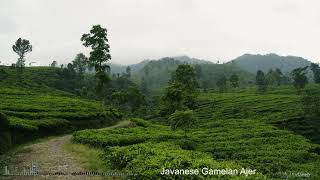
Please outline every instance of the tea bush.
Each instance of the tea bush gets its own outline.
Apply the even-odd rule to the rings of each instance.
[[[41,137],[66,133],[76,130],[87,128],[97,128],[106,126],[114,123],[123,117],[120,112],[111,107],[102,106],[101,103],[94,101],[81,99],[71,94],[52,89],[35,89],[33,88],[29,89],[5,86],[6,87],[0,87],[0,111],[6,114],[7,118],[3,118],[3,114],[0,114],[0,132],[6,131],[6,136],[2,135],[2,139],[10,139],[13,145],[23,143]]]
[[[136,175],[129,178],[132,179],[187,179],[185,178],[202,179],[206,178],[210,179],[214,177],[217,178],[231,178],[240,179],[242,177],[236,176],[206,175],[201,172],[202,168],[209,168],[211,167],[217,169],[241,169],[241,167],[230,161],[222,161],[218,162],[212,159],[210,155],[202,152],[182,150],[180,147],[172,143],[165,142],[155,143],[148,142],[144,143],[126,146],[121,147],[117,146],[109,148],[104,151],[103,157],[108,164],[112,169],[123,170]],[[165,169],[195,169],[199,170],[199,175],[162,175],[161,173]],[[262,177],[264,176],[258,175],[254,177]]]
[[[160,123],[154,120],[131,119],[135,126],[129,128],[94,130],[88,130],[76,132],[73,137],[74,141],[98,147],[107,149],[103,157],[109,166],[124,171],[129,171],[139,175],[131,178],[144,179],[172,179],[179,178],[183,179],[192,177],[158,176],[162,168],[189,167],[195,167],[205,160],[207,166],[220,167],[227,165],[232,165],[254,169],[259,173],[257,177],[252,175],[251,179],[298,179],[292,176],[284,177],[286,175],[299,172],[311,174],[309,179],[320,179],[319,169],[320,165],[319,144],[319,119],[306,119],[300,97],[296,94],[293,88],[280,87],[273,90],[264,95],[258,95],[249,89],[235,93],[201,93],[198,102],[199,106],[193,111],[198,120],[196,125],[190,129],[189,135],[185,137],[183,131],[171,131],[169,125],[164,124],[165,120]],[[195,161],[191,161],[192,153],[199,153]],[[310,86],[315,92],[320,93],[319,88]],[[233,177],[223,176],[219,179],[228,179]],[[185,161],[187,166],[182,166]],[[212,177],[202,177],[210,179]]]

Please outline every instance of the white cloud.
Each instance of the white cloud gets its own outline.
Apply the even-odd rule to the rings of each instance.
[[[81,44],[80,39],[82,34],[88,32],[92,24],[100,24],[108,29],[113,61],[121,64],[134,63],[149,58],[159,58],[164,56],[187,55],[210,60],[229,60],[246,53],[267,53],[274,52],[283,55],[293,55],[302,56],[316,62],[320,56],[319,45],[320,39],[319,32],[320,2],[316,0],[303,1],[299,0],[243,0],[239,1],[231,0],[92,0],[57,0],[53,1],[33,0],[26,1],[20,0],[2,0],[0,8],[0,21],[1,25],[0,36],[0,61],[15,62],[16,55],[12,52],[11,47],[15,40],[20,37],[28,38],[32,43],[35,49],[26,57],[33,61],[39,61],[39,64],[47,65],[53,60],[64,63],[71,61],[75,54],[81,51],[88,52]]]

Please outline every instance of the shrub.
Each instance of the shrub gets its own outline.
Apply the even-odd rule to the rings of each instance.
[[[174,144],[165,142],[161,143],[146,143],[121,147],[118,146],[106,149],[103,154],[103,157],[108,164],[113,168],[120,170],[124,169],[132,173],[137,175],[129,178],[134,179],[141,179],[145,178],[149,179],[168,178],[183,178],[180,176],[164,176],[160,174],[163,168],[170,169],[200,169],[205,167],[224,168],[236,168],[237,166],[230,162],[217,162],[213,160],[210,156],[205,153],[200,152],[183,150],[178,146]],[[202,176],[201,173],[199,176],[195,176],[194,178]],[[191,177],[186,175],[184,178]]]
[[[1,112],[0,113],[0,131],[3,130],[4,130],[8,129],[9,125],[9,121],[5,114]]]
[[[11,134],[9,132],[5,132],[1,131],[0,134],[0,154],[4,153],[5,152],[10,149],[12,145],[11,138]]]
[[[0,154],[1,154],[6,151],[12,146],[11,139],[11,135],[9,131],[9,122],[5,114],[4,114],[0,112]]]
[[[185,134],[195,125],[197,119],[194,115],[192,110],[188,110],[186,111],[177,111],[171,115],[170,115],[169,119],[171,124],[171,127],[173,130],[180,129],[184,130]]]

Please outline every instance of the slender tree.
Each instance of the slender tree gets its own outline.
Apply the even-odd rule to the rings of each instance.
[[[256,79],[256,83],[258,87],[258,91],[261,92],[265,92],[267,89],[268,83],[263,72],[264,71],[258,70],[257,72]]]
[[[106,71],[109,71],[110,67],[107,63],[111,58],[107,36],[107,29],[103,28],[99,25],[94,25],[88,34],[83,34],[81,40],[82,41],[84,46],[87,47],[91,47],[92,51],[90,52],[89,63],[90,65],[94,67],[96,72],[95,76],[98,80],[98,82],[96,88],[98,94],[103,98],[103,89],[107,82],[110,80]]]
[[[223,76],[219,77],[216,83],[217,87],[218,87],[220,92],[225,92],[227,89],[227,79],[225,75],[221,75]]]
[[[53,68],[57,67],[58,63],[58,62],[54,60],[51,64],[50,67],[54,67]]]
[[[74,68],[75,68],[76,72],[79,73],[79,77],[80,75],[81,79],[87,67],[88,63],[88,59],[83,53],[79,53],[79,55],[78,53],[72,63]]]
[[[198,93],[198,84],[197,82],[195,73],[193,68],[189,65],[183,64],[185,65],[179,65],[175,72],[172,75],[169,85],[166,89],[165,96],[164,94],[163,100],[163,104],[164,104],[162,113],[163,111],[164,115],[166,115],[170,114],[176,111],[176,110],[180,110],[193,109],[195,106],[195,99]]]
[[[318,84],[320,84],[320,68],[318,64],[312,63],[311,62],[310,68],[313,73],[314,82]]]
[[[130,78],[131,76],[131,70],[130,66],[127,66],[126,70],[126,74],[127,78]]]
[[[19,57],[16,64],[17,70],[17,75],[19,80],[21,81],[23,70],[25,66],[25,57],[26,53],[31,52],[32,50],[32,46],[29,41],[25,39],[19,38],[12,47],[13,51],[18,54]]]
[[[146,80],[145,80],[143,76],[141,79],[140,87],[140,91],[143,95],[147,95],[148,93],[148,88]]]
[[[308,66],[304,66],[306,67],[298,68],[294,69],[291,73],[292,79],[294,80],[293,84],[296,89],[297,89],[298,93],[301,93],[301,91],[305,86],[308,82],[308,79],[306,75]]]
[[[232,87],[235,88],[239,87],[239,78],[237,74],[234,74],[230,76],[230,80],[229,78]]]

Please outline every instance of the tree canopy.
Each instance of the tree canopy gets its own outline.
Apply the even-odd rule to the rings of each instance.
[[[98,82],[96,88],[98,93],[102,96],[103,90],[103,88],[108,81],[109,81],[109,76],[105,73],[111,68],[107,64],[107,62],[112,59],[111,58],[107,36],[107,29],[103,28],[99,25],[94,25],[88,34],[83,34],[81,38],[81,42],[82,40],[85,47],[91,47],[92,51],[90,53],[89,61],[89,65],[94,67],[96,72],[96,78],[98,78]]]

